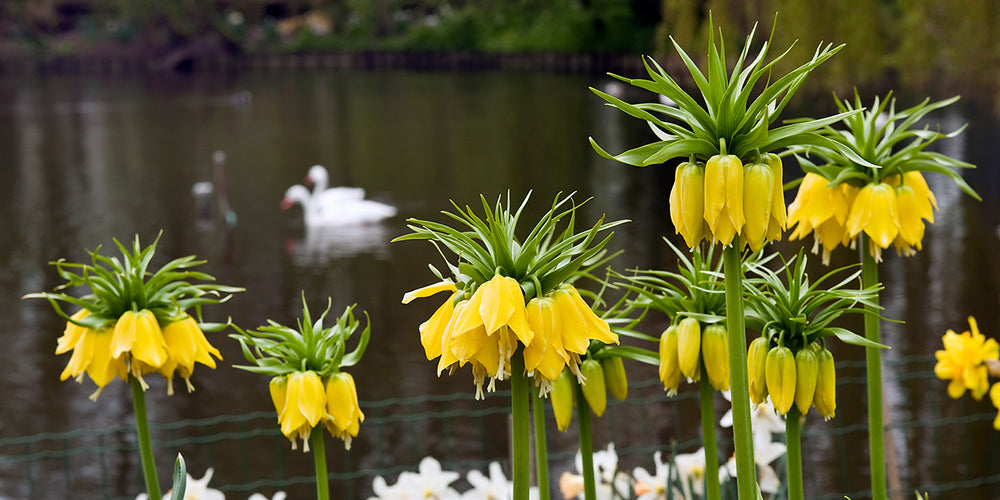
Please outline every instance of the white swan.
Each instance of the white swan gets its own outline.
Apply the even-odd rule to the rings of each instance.
[[[322,200],[325,204],[327,199],[332,200],[328,202],[344,200],[363,200],[366,194],[364,189],[359,187],[328,187],[329,183],[329,177],[327,169],[321,165],[313,165],[308,171],[306,178],[306,183],[314,185],[312,195],[316,200]]]
[[[386,204],[374,201],[357,198],[331,197],[324,196],[318,197],[314,195],[305,187],[301,185],[293,185],[287,189],[280,206],[287,210],[297,203],[302,204],[304,222],[307,227],[325,227],[373,224],[396,215],[396,208]]]

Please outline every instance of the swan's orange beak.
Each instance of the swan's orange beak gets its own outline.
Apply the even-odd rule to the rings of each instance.
[[[287,210],[292,207],[293,203],[288,197],[282,199],[280,206],[283,210]]]

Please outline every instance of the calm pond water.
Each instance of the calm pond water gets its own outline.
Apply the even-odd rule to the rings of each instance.
[[[401,306],[402,293],[435,280],[426,265],[442,263],[429,243],[388,241],[405,232],[405,217],[441,220],[450,199],[468,205],[509,192],[518,201],[531,189],[535,213],[561,191],[594,198],[581,211],[584,224],[602,216],[633,221],[617,230],[612,247],[627,251],[613,263],[618,269],[674,266],[674,259],[660,237],[673,234],[665,205],[673,174],[666,168],[636,169],[600,159],[586,142],[589,135],[614,152],[648,141],[648,131],[634,119],[604,105],[586,88],[608,81],[602,77],[532,73],[301,72],[224,75],[161,75],[129,78],[61,77],[0,81],[0,330],[5,348],[0,349],[0,438],[132,425],[131,399],[125,384],[111,383],[96,404],[87,399],[93,384],[60,383],[58,377],[69,357],[51,354],[64,325],[44,301],[23,301],[22,294],[54,288],[59,282],[50,260],[85,261],[87,250],[138,235],[145,244],[163,231],[157,254],[164,259],[194,254],[209,261],[203,268],[222,283],[246,287],[232,301],[209,312],[210,320],[232,319],[249,329],[273,320],[292,325],[300,314],[302,293],[315,311],[331,298],[336,312],[353,303],[372,317],[372,342],[362,364],[353,370],[362,401],[473,392],[468,371],[439,379],[421,351],[415,329],[438,305],[434,299]],[[944,382],[925,379],[944,329],[965,330],[967,315],[975,315],[986,335],[1000,336],[998,243],[1000,172],[995,151],[997,122],[988,105],[969,99],[936,116],[945,131],[969,122],[965,135],[942,143],[945,152],[980,166],[964,175],[984,199],[972,200],[943,178],[929,178],[941,208],[918,256],[903,260],[890,252],[883,267],[885,316],[906,322],[884,324],[888,364],[919,372],[909,376],[887,369],[886,394],[894,429],[892,449],[902,488],[925,488],[968,481],[967,498],[996,498],[999,467],[989,402],[947,401]],[[162,379],[154,378],[146,398],[155,424],[271,410],[265,378],[230,368],[243,360],[235,341],[221,335],[211,339],[226,358],[217,370],[195,370],[196,392],[166,398]],[[867,465],[861,368],[855,363],[841,371],[842,381],[855,381],[841,391],[836,430],[806,438],[807,483],[816,494],[851,493],[862,499]],[[327,165],[334,185],[364,186],[371,198],[397,206],[401,215],[382,225],[330,237],[304,234],[300,210],[280,211],[279,202],[286,187],[301,181],[310,164]],[[444,428],[420,427],[425,442],[390,432],[380,449],[364,425],[347,468],[413,467],[423,455],[447,453],[449,458],[504,459],[505,421],[494,419],[497,428],[478,429],[458,415]],[[21,466],[0,470],[0,498],[129,496],[140,492],[139,471],[120,450],[109,465],[120,472],[102,487],[95,464],[72,465],[73,487],[65,483],[66,470],[33,469],[36,486],[26,486]],[[201,219],[190,194],[193,183],[212,179],[212,152],[226,152],[230,199],[239,221],[228,231],[218,218]],[[287,476],[309,475],[311,466],[295,453],[266,439],[264,449],[204,457],[192,446],[180,447],[204,462],[191,462],[195,476],[215,465],[215,484],[234,485],[247,480],[227,464],[243,453],[285,455]],[[653,449],[697,437],[694,402],[641,407],[656,424]],[[650,435],[604,429],[598,420],[597,445],[646,446],[622,462],[651,468]],[[163,482],[175,450],[157,448]],[[371,479],[362,475],[345,495],[365,495]],[[837,360],[862,360],[860,349],[841,348]],[[434,442],[443,433],[459,437],[447,452]],[[618,412],[619,425],[640,409],[622,406]],[[848,264],[857,256],[841,250],[834,263]],[[275,477],[251,465],[251,479]],[[794,242],[777,245],[788,256],[800,246]],[[653,377],[655,372],[633,366],[636,376]],[[811,420],[809,426],[830,431],[833,425]],[[903,94],[905,107],[924,97]],[[112,446],[134,441],[124,432]],[[802,114],[829,112],[806,107]],[[965,426],[954,422],[976,414]]]

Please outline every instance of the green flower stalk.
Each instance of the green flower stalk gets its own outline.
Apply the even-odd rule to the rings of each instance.
[[[116,378],[131,382],[141,457],[148,495],[155,500],[161,497],[155,469],[146,413],[144,391],[149,387],[143,376],[155,371],[167,379],[167,393],[173,394],[173,377],[178,373],[184,380],[189,392],[195,390],[190,380],[197,362],[214,369],[222,354],[207,341],[204,332],[220,331],[229,325],[200,322],[202,306],[224,302],[243,289],[213,284],[213,276],[191,269],[205,263],[189,256],[172,260],[154,272],[150,268],[160,235],[150,246],[142,247],[137,235],[130,248],[114,240],[122,258],[102,256],[101,247],[89,252],[91,263],[53,262],[59,276],[66,281],[53,292],[30,293],[25,298],[46,298],[57,314],[68,322],[64,332],[57,342],[55,354],[73,353],[60,377],[62,381],[72,377],[81,383],[85,373],[98,388],[89,398],[95,401],[106,385]],[[83,288],[84,294],[76,297],[60,290]],[[66,303],[78,309],[71,315],[64,311],[60,303]],[[192,279],[209,283],[191,283]]]
[[[669,241],[665,240],[678,257],[678,272],[650,270],[646,271],[635,271],[630,275],[615,275],[615,285],[628,290],[626,311],[641,311],[640,320],[649,310],[657,310],[667,315],[671,323],[659,339],[646,336],[646,340],[659,343],[659,353],[648,352],[643,356],[638,356],[639,348],[633,348],[632,354],[635,359],[659,364],[660,377],[669,396],[676,394],[682,379],[699,383],[700,404],[705,455],[705,476],[708,480],[707,499],[720,499],[721,494],[718,482],[718,467],[713,398],[715,390],[728,391],[731,385],[727,328],[723,326],[726,310],[725,295],[720,273],[722,260],[714,257],[714,247],[709,247],[705,254],[698,248],[689,256]]]
[[[660,95],[671,105],[658,102],[633,105],[594,89],[596,94],[627,114],[645,120],[659,140],[613,156],[591,139],[591,144],[601,156],[637,166],[659,164],[678,157],[688,160],[678,167],[669,199],[671,221],[689,247],[699,246],[702,240],[723,244],[727,295],[727,324],[738,482],[740,498],[755,498],[758,492],[753,481],[754,467],[745,356],[746,336],[742,316],[743,311],[741,250],[746,244],[755,251],[768,241],[779,240],[786,224],[782,184],[782,165],[778,153],[790,147],[829,144],[829,140],[814,131],[857,112],[850,111],[819,120],[807,120],[779,126],[773,126],[811,71],[842,48],[829,45],[818,47],[810,60],[785,75],[774,75],[774,64],[786,55],[787,51],[765,63],[771,44],[765,41],[755,55],[751,54],[752,30],[734,64],[727,61],[721,34],[717,43],[711,21],[707,69],[702,71],[675,40],[674,44],[701,96],[694,97],[652,59],[643,60],[651,80],[615,77]]]
[[[346,352],[346,343],[360,326],[353,313],[354,306],[347,307],[331,326],[325,326],[324,321],[332,306],[332,300],[328,300],[327,307],[319,317],[313,320],[303,293],[303,315],[295,329],[268,319],[268,324],[251,331],[236,329],[240,332],[230,336],[240,342],[243,353],[250,365],[235,365],[240,369],[270,376],[269,389],[281,431],[291,442],[292,449],[296,449],[298,439],[303,441],[303,452],[309,452],[312,443],[316,474],[318,499],[329,499],[324,437],[323,431],[313,432],[321,423],[333,437],[343,440],[345,449],[350,450],[352,439],[357,436],[364,416],[360,406],[353,377],[343,369],[356,365],[361,359],[369,343],[371,325],[366,313],[366,324],[353,351]]]
[[[430,266],[439,282],[404,294],[403,303],[442,292],[451,294],[429,320],[419,326],[421,342],[428,360],[438,359],[438,372],[453,371],[468,364],[472,368],[477,400],[495,388],[495,382],[512,378],[512,411],[515,424],[513,440],[514,499],[526,500],[528,492],[528,424],[529,377],[543,396],[552,391],[565,371],[573,373],[581,384],[587,379],[582,367],[592,346],[618,343],[618,336],[584,299],[572,283],[611,258],[604,249],[612,234],[598,235],[625,221],[606,223],[602,219],[585,231],[575,231],[577,205],[570,196],[556,196],[550,208],[523,237],[517,227],[528,200],[527,196],[519,206],[513,206],[508,195],[505,205],[500,198],[493,207],[481,196],[483,215],[453,203],[456,212],[441,212],[457,224],[457,228],[433,221],[408,219],[410,233],[393,241],[426,240],[455,254],[455,263],[445,258],[449,273],[445,274]],[[561,429],[566,398],[560,393],[558,406],[554,406]],[[592,380],[604,375],[600,366],[586,368]]]
[[[978,196],[955,169],[975,167],[943,154],[925,150],[929,145],[940,139],[955,137],[964,130],[964,126],[950,133],[915,127],[931,112],[954,103],[957,97],[931,103],[928,99],[913,107],[897,112],[891,93],[884,99],[877,98],[867,111],[850,115],[843,119],[843,129],[826,126],[820,132],[834,144],[794,149],[807,156],[799,159],[805,174],[795,199],[789,207],[789,225],[796,226],[790,238],[797,239],[813,234],[815,253],[822,247],[824,263],[828,262],[830,252],[838,246],[859,245],[863,286],[870,287],[878,283],[878,264],[882,259],[882,251],[893,245],[901,256],[911,256],[921,249],[926,221],[932,224],[937,203],[923,176],[923,171],[947,175],[966,193],[979,201]],[[866,353],[869,412],[869,432],[873,497],[877,500],[886,498],[880,352],[870,347]],[[870,314],[865,320],[865,337],[875,343],[880,342],[879,319]],[[841,110],[847,112],[864,110],[859,95],[855,92],[854,100],[836,101]],[[870,308],[874,311],[878,305],[877,297]]]
[[[766,266],[766,262],[749,262],[750,277],[746,281],[749,309],[746,316],[748,323],[763,334],[752,342],[747,354],[747,370],[750,380],[750,397],[755,404],[760,404],[768,395],[777,413],[785,415],[789,493],[789,499],[804,499],[801,456],[802,421],[812,406],[826,419],[833,418],[835,409],[835,378],[833,357],[824,345],[828,337],[835,337],[846,343],[879,349],[885,347],[833,324],[837,319],[847,314],[858,314],[878,318],[874,302],[881,287],[877,285],[852,289],[847,285],[859,282],[860,270],[838,269],[827,273],[811,284],[806,271],[807,260],[801,249],[794,262],[782,262],[785,271],[783,278]]]

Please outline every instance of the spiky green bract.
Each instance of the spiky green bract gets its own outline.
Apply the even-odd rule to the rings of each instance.
[[[678,260],[678,271],[650,270],[635,270],[629,275],[614,273],[615,285],[630,291],[633,295],[629,300],[629,307],[639,310],[656,310],[664,313],[674,322],[678,322],[685,317],[691,317],[702,323],[709,324],[719,323],[725,319],[725,305],[724,284],[722,278],[722,260],[715,254],[715,246],[709,246],[704,252],[700,250],[689,252],[683,251],[665,238],[663,239],[674,252]],[[659,338],[647,337],[650,342],[659,342]]]
[[[721,31],[717,42],[714,38],[714,27],[710,22],[707,67],[703,72],[675,40],[671,40],[697,87],[699,95],[692,96],[652,58],[644,58],[644,65],[651,79],[630,79],[616,75],[612,76],[637,87],[662,95],[677,107],[661,103],[630,104],[596,89],[590,89],[613,106],[630,115],[646,121],[660,140],[616,155],[609,154],[591,137],[590,143],[601,156],[637,166],[645,166],[662,163],[677,157],[693,157],[702,163],[715,155],[734,154],[746,163],[764,153],[781,150],[791,146],[830,144],[813,131],[856,112],[852,111],[821,119],[803,121],[771,128],[810,72],[844,46],[818,46],[810,60],[780,78],[774,74],[774,67],[792,48],[765,63],[771,44],[770,40],[764,42],[757,53],[751,57],[751,48],[756,26],[747,37],[743,48],[730,72],[725,54]]]
[[[518,207],[513,207],[509,192],[505,204],[500,196],[492,207],[484,196],[480,196],[483,212],[481,217],[468,205],[464,209],[452,201],[456,212],[442,211],[444,215],[458,223],[456,227],[428,220],[408,219],[408,227],[412,232],[392,241],[417,240],[429,240],[436,245],[442,245],[459,257],[454,263],[445,258],[451,277],[447,278],[431,265],[432,270],[439,278],[455,280],[456,289],[470,293],[497,274],[517,280],[523,290],[525,301],[545,295],[561,286],[572,282],[608,260],[605,247],[614,233],[608,233],[602,239],[598,239],[602,232],[628,221],[622,220],[605,223],[603,217],[589,229],[579,232],[575,231],[576,211],[583,203],[574,202],[571,195],[557,194],[550,208],[523,238],[517,234],[517,225],[530,197],[530,191]]]
[[[881,284],[860,288],[849,288],[853,284],[860,286],[860,269],[856,266],[848,266],[830,271],[811,284],[806,270],[807,259],[802,249],[791,262],[782,261],[782,266],[785,270],[783,277],[760,262],[748,261],[748,276],[744,282],[748,304],[746,317],[747,325],[760,331],[770,338],[773,345],[783,345],[796,352],[813,342],[831,335],[846,343],[868,347],[885,347],[843,328],[832,325],[834,321],[847,314],[878,314],[864,308],[874,304],[878,293],[882,288]]]
[[[272,320],[255,330],[247,331],[237,327],[238,334],[229,335],[240,342],[245,357],[252,365],[236,365],[237,368],[274,377],[295,372],[313,371],[322,378],[358,363],[363,355],[369,342],[371,324],[366,312],[366,324],[353,351],[346,353],[346,342],[360,326],[353,313],[354,305],[347,307],[332,326],[324,326],[324,321],[332,306],[332,301],[328,300],[326,309],[314,322],[303,293],[303,317],[297,321],[297,329],[282,325]]]
[[[817,174],[830,181],[830,186],[846,183],[859,187],[913,171],[934,172],[948,176],[964,191],[979,201],[979,196],[965,181],[956,168],[976,168],[974,165],[925,148],[938,140],[956,137],[964,131],[965,125],[951,132],[945,133],[930,129],[927,125],[917,128],[924,118],[933,111],[947,107],[958,100],[958,96],[935,102],[926,99],[921,103],[902,111],[896,111],[896,101],[891,92],[884,98],[875,97],[872,106],[866,110],[856,90],[853,101],[837,99],[837,106],[845,115],[837,128],[832,124],[823,127],[819,132],[832,142],[816,147],[794,147],[796,152],[818,160],[800,159],[803,171]]]
[[[222,303],[230,299],[233,293],[242,292],[242,288],[206,283],[192,283],[188,280],[211,282],[216,279],[207,273],[190,270],[207,262],[187,256],[171,260],[153,273],[150,268],[162,231],[150,246],[142,247],[136,234],[130,249],[117,240],[113,240],[122,258],[101,255],[101,246],[87,252],[91,260],[90,264],[67,262],[62,259],[49,263],[55,265],[58,275],[67,282],[55,288],[56,292],[29,293],[25,298],[43,298],[48,300],[58,315],[68,322],[96,330],[113,325],[127,311],[137,311],[145,309],[152,311],[161,326],[184,318],[190,308],[196,311],[194,315],[200,322],[202,305]],[[74,318],[62,310],[59,301],[90,311],[86,316]],[[202,331],[220,331],[228,324],[212,324],[199,322]],[[78,297],[59,291],[83,286],[88,292]]]

